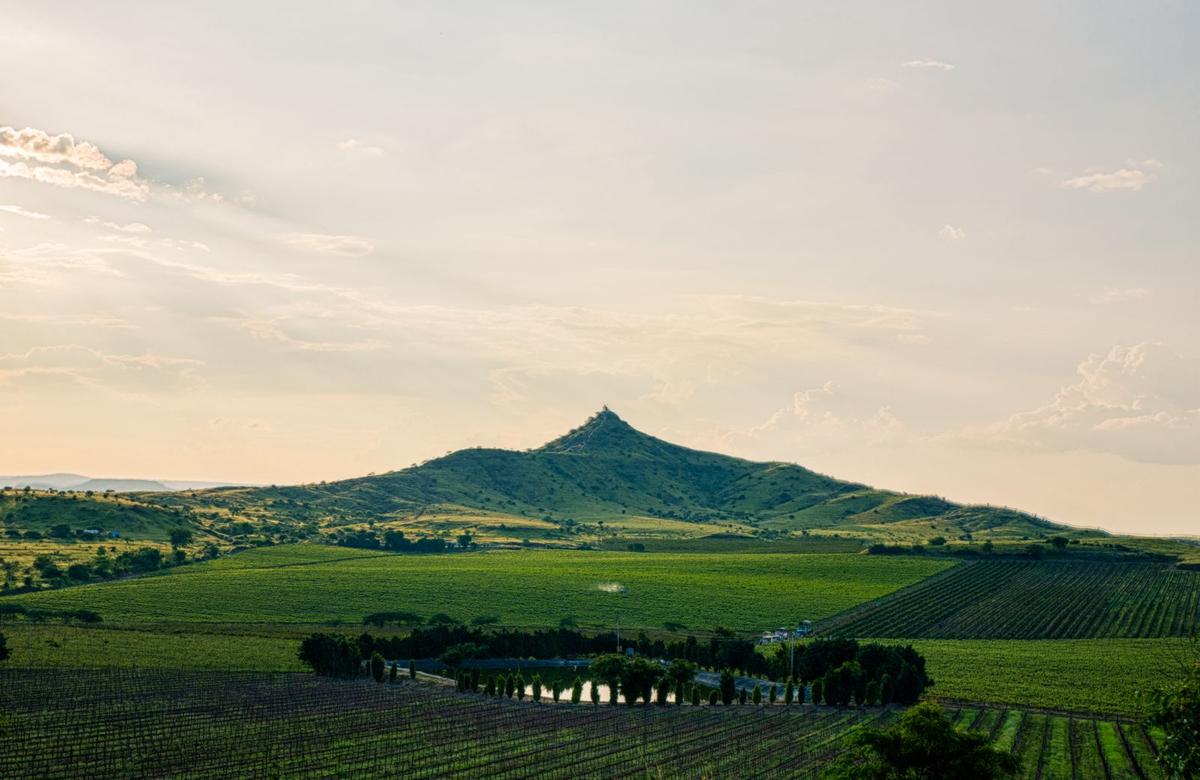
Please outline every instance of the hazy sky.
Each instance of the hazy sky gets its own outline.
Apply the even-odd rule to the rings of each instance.
[[[1065,522],[1139,532],[1200,533],[1200,30],[1200,5],[1189,2],[838,3],[558,2],[538,3],[147,3],[2,4],[0,45],[0,474],[69,470],[104,476],[302,482],[393,469],[467,445],[533,447],[577,424],[605,403],[642,430],[683,443],[759,459],[782,459],[879,486],[1021,507]]]

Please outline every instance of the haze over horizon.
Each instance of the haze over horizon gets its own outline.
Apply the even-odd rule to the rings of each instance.
[[[349,3],[335,14],[303,2],[286,12],[216,2],[192,9],[147,3],[6,9],[0,50],[0,274],[0,472],[292,484],[384,472],[467,446],[539,447],[607,404],[638,429],[677,443],[758,460],[780,460],[878,487],[1021,508],[1064,523],[1146,534],[1200,534],[1200,267],[1197,262],[1199,56],[1191,42],[1200,9],[1175,2],[1125,8],[1074,2],[969,9],[953,3],[863,4],[855,14],[821,5],[771,4],[769,14],[699,2],[591,6]]]

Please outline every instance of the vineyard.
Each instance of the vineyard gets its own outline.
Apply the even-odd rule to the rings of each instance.
[[[829,619],[821,628],[827,635],[868,637],[988,639],[1147,638],[1189,636],[1200,626],[1200,574],[1151,563],[1135,563],[1000,560],[969,563]]]
[[[534,704],[492,699],[423,683],[334,682],[305,675],[114,670],[62,675],[30,670],[0,670],[0,730],[7,748],[0,754],[0,777],[72,778],[85,766],[92,777],[160,776],[210,778],[231,776],[572,778],[661,777],[813,777],[864,726],[883,726],[897,715],[894,711],[800,707],[643,707]],[[994,743],[1023,757],[1026,777],[1158,778],[1153,737],[1135,723],[1104,719],[1074,718],[1022,710],[960,708],[951,712],[958,724],[989,734]]]

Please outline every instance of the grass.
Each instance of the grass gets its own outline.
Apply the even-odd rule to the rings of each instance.
[[[1004,559],[975,562],[832,620],[823,628],[839,636],[863,636],[1019,639],[1117,637],[1141,638],[1189,636],[1200,627],[1200,572],[1178,570],[1156,563],[1051,560],[1041,561]]]
[[[1003,704],[1126,715],[1141,715],[1145,709],[1139,697],[1184,675],[1182,662],[1193,649],[1183,640],[1160,639],[1154,640],[1119,639],[1111,640],[914,640],[910,643],[927,658],[927,670],[935,681],[931,696]]]
[[[952,565],[949,561],[916,557],[877,557],[847,554],[707,554],[524,550],[429,556],[407,556],[310,545],[292,545],[257,550],[148,577],[16,597],[19,603],[56,609],[85,608],[99,612],[107,623],[189,622],[300,623],[357,622],[366,614],[382,610],[409,610],[425,616],[441,611],[464,621],[483,614],[499,615],[505,625],[554,626],[570,615],[580,626],[658,628],[670,622],[705,631],[718,624],[749,632],[824,617],[908,585]]]
[[[7,623],[4,627],[12,657],[7,664],[24,668],[69,669],[92,668],[149,668],[224,671],[260,671],[283,672],[304,670],[296,656],[299,639],[288,636],[259,636],[159,628],[150,630]]]

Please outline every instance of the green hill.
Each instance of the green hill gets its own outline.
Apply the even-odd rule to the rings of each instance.
[[[941,536],[953,541],[965,536],[1003,540],[1037,539],[1066,529],[1033,516],[1007,509],[958,505],[939,498],[901,494],[831,478],[794,464],[752,461],[678,446],[638,431],[606,408],[572,431],[534,450],[521,451],[481,448],[461,450],[408,469],[335,482],[283,487],[240,487],[140,496],[143,501],[189,509],[212,523],[266,524],[271,529],[302,527],[310,535],[324,528],[382,525],[422,532],[470,529],[499,540],[532,539],[564,544],[611,537],[695,537],[727,532],[773,537],[804,533],[857,537],[867,540],[911,543]],[[1101,536],[1095,532],[1075,532],[1084,536]]]

